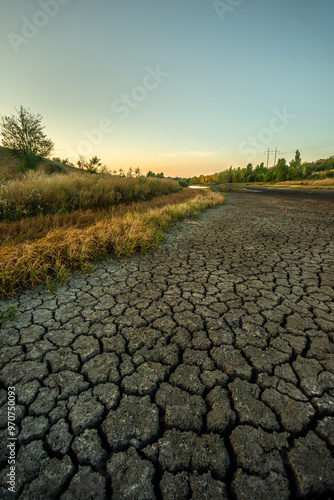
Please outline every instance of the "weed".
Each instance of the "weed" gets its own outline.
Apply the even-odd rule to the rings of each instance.
[[[54,294],[60,284],[56,279],[53,279],[49,277],[47,277],[45,281],[45,289],[49,291],[50,293]]]
[[[97,267],[91,264],[87,264],[87,263],[82,265],[79,271],[81,274],[90,273],[92,273],[96,268]]]
[[[0,329],[4,323],[9,320],[10,321],[11,321],[15,320],[17,312],[17,307],[15,306],[8,306],[5,308],[0,309]]]

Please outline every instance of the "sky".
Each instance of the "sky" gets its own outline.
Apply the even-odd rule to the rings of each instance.
[[[0,56],[2,71],[0,82],[0,115],[13,115],[21,105],[42,116],[44,131],[55,143],[54,155],[76,162],[81,154],[87,158],[96,155],[112,170],[139,167],[144,175],[149,170],[171,176],[190,177],[263,162],[272,166],[276,157],[291,160],[297,148],[305,162],[334,155],[334,66],[333,62],[334,32],[333,28],[334,0],[14,0],[0,0]]]

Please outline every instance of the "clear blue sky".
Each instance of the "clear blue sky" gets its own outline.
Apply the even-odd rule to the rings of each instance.
[[[169,175],[189,176],[217,172],[229,167],[266,162],[265,150],[279,148],[279,156],[290,160],[298,147],[304,160],[324,158],[334,154],[334,98],[333,31],[334,0],[74,0],[1,0],[0,53],[2,71],[0,99],[0,114],[13,114],[21,104],[42,116],[46,134],[55,142],[55,155],[76,160],[79,152],[88,156],[96,154],[111,168],[140,167],[144,174],[149,169]],[[271,154],[270,165],[275,157]]]

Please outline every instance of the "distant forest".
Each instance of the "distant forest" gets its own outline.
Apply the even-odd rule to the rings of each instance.
[[[236,168],[230,167],[228,170],[210,175],[201,175],[198,177],[195,176],[191,178],[185,179],[190,184],[214,184],[237,183],[262,182],[280,182],[290,180],[318,179],[334,177],[334,156],[312,162],[302,162],[299,150],[295,152],[295,158],[288,163],[284,158],[279,159],[276,166],[267,168],[263,163],[255,167],[250,163],[244,168]]]

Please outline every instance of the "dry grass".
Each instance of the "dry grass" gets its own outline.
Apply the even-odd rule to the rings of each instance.
[[[13,232],[13,236],[0,246],[0,296],[12,295],[20,288],[32,288],[40,284],[46,285],[49,289],[67,279],[73,270],[86,271],[91,269],[91,263],[110,254],[120,257],[129,257],[136,251],[144,252],[156,247],[162,238],[162,232],[170,227],[175,222],[186,217],[195,216],[203,209],[216,206],[224,202],[221,195],[205,190],[199,194],[187,189],[170,197],[171,204],[161,197],[148,203],[119,208],[108,214],[101,212],[83,212],[74,219],[74,225],[70,224],[69,214],[58,220],[59,226],[52,226],[51,219],[43,219],[43,229],[36,240],[30,241],[32,231],[22,223],[22,231],[26,231],[29,235],[24,242],[16,243],[19,233]],[[45,235],[49,223],[51,228]],[[36,222],[41,218],[36,218]]]
[[[82,172],[52,175],[44,175],[40,173],[30,171],[23,179],[15,180],[0,185],[0,220],[18,220],[25,217],[78,210],[99,209],[108,209],[121,203],[130,203],[134,201],[141,201],[151,199],[152,197],[179,191],[181,189],[178,183],[170,179],[138,178],[131,178],[107,175],[91,175]]]
[[[109,219],[115,217],[121,217],[130,212],[140,213],[152,208],[160,208],[168,205],[177,204],[196,197],[198,193],[190,189],[186,189],[173,193],[156,197],[149,201],[141,202],[134,202],[127,205],[121,204],[116,207],[112,207],[108,210],[77,210],[72,212],[43,215],[21,219],[21,220],[9,222],[6,221],[0,222],[0,244],[4,244],[21,243],[38,239],[45,237],[49,231],[62,228],[83,229],[93,225],[100,221]]]
[[[306,189],[334,189],[334,178],[326,178],[324,179],[314,179],[298,181],[285,181],[274,183],[262,182],[240,183],[227,183],[220,185],[216,185],[212,188],[220,191],[235,190],[241,190],[246,187],[284,187]]]
[[[327,178],[323,179],[314,180],[292,181],[288,181],[280,182],[273,185],[276,187],[288,187],[292,188],[311,189],[333,189],[334,187],[334,179],[332,178]]]

